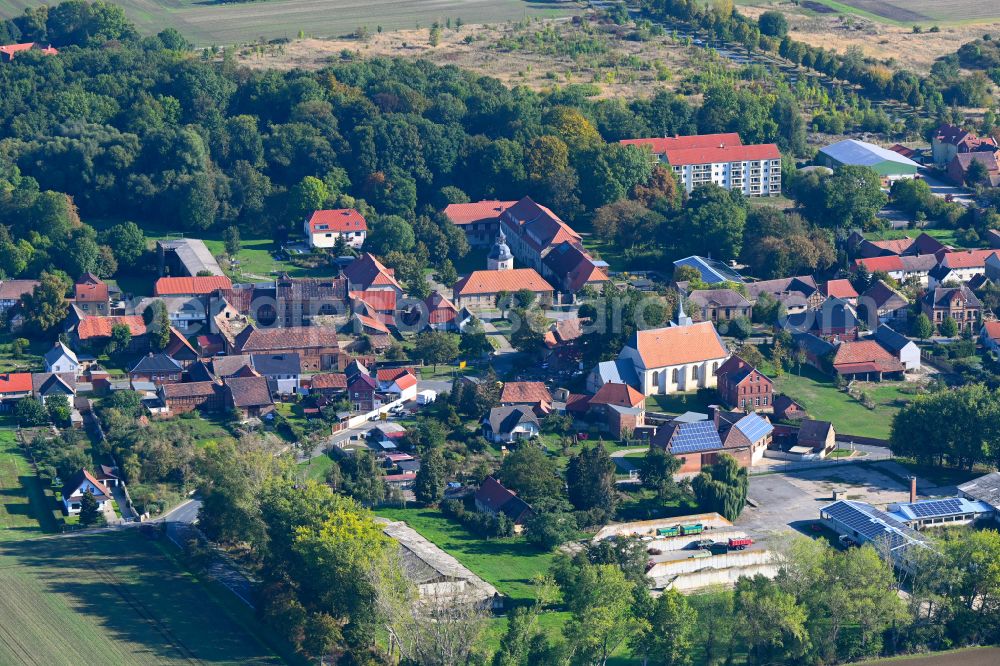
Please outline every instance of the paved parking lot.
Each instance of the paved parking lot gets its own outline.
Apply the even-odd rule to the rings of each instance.
[[[841,491],[845,499],[860,500],[883,508],[888,503],[909,501],[906,469],[891,462],[860,465],[839,465],[826,469],[821,468],[793,472],[751,476],[748,497],[758,503],[759,507],[748,506],[735,524],[760,539],[793,530],[809,534],[809,525],[818,520],[820,507],[832,502],[833,491]],[[918,496],[940,496],[954,493],[954,487],[934,487],[918,480]]]

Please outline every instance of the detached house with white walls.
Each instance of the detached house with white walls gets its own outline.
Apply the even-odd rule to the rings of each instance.
[[[361,248],[367,235],[367,224],[365,218],[355,209],[331,209],[329,210],[316,210],[304,223],[304,232],[311,248],[333,248],[339,239],[343,238],[346,244],[354,248]]]

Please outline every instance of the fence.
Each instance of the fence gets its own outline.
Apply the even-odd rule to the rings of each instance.
[[[828,468],[866,463],[889,461],[893,459],[891,453],[884,453],[870,452],[862,457],[837,460],[826,459],[817,461],[787,462],[749,469],[749,475],[753,476],[760,475],[808,470],[813,469]]]

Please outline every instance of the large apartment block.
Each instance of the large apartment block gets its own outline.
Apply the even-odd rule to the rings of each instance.
[[[735,133],[692,136],[622,140],[622,144],[649,147],[654,157],[671,168],[689,193],[697,186],[712,182],[728,190],[737,190],[748,196],[778,196],[781,192],[781,156],[778,147],[774,144],[743,145],[739,135]]]

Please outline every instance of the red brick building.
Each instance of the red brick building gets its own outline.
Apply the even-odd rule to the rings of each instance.
[[[718,391],[723,401],[732,408],[748,411],[773,411],[773,383],[769,378],[747,363],[741,357],[733,355],[718,370]]]

